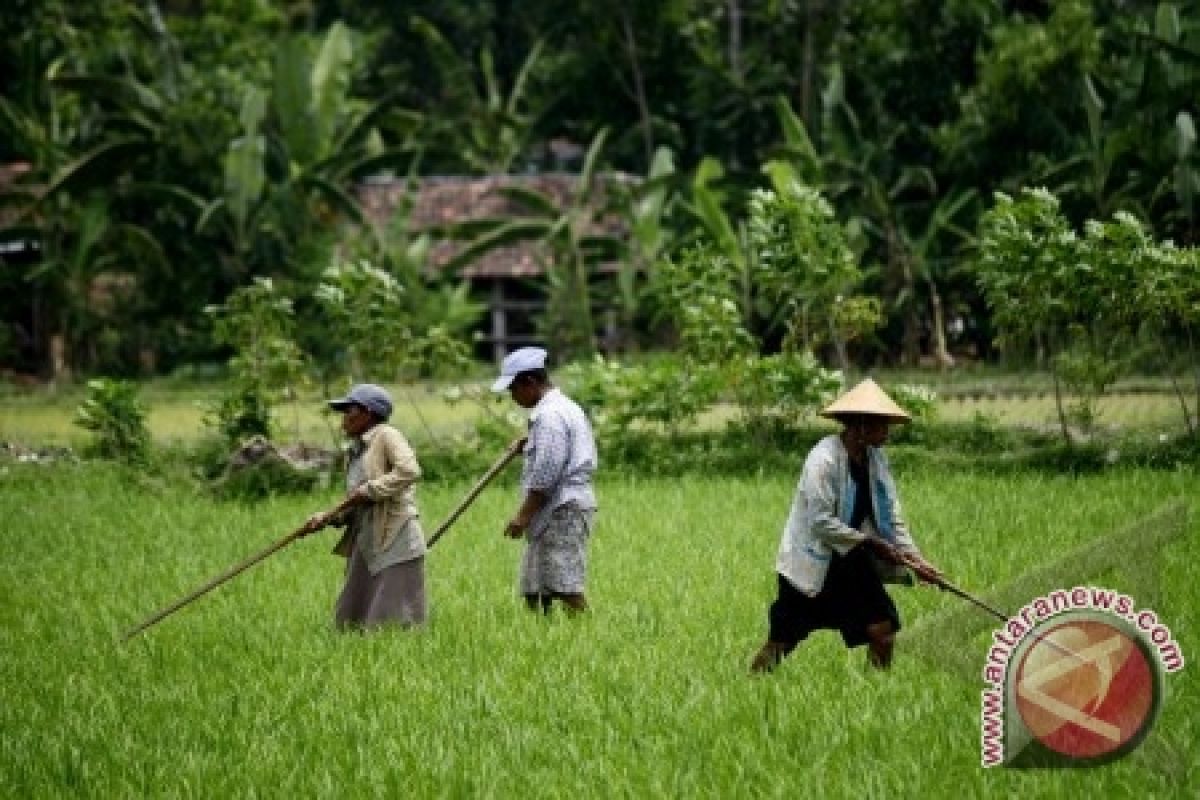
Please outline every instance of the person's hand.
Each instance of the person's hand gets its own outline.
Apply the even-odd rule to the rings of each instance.
[[[525,536],[530,521],[519,516],[509,521],[506,526],[504,534],[509,538],[515,539],[519,539]]]
[[[918,554],[910,553],[905,555],[904,560],[904,564],[914,572],[919,579],[927,583],[937,585],[944,574],[937,568]]]
[[[880,558],[888,562],[898,564],[903,563],[902,557],[898,549],[888,542],[881,538],[871,536],[866,540],[873,553]]]
[[[322,529],[328,525],[330,520],[330,514],[327,512],[319,512],[310,516],[301,528],[302,535],[307,535]]]

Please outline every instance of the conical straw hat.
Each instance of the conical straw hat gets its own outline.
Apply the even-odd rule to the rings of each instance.
[[[894,423],[905,423],[911,420],[910,415],[901,408],[871,379],[867,378],[837,399],[822,411],[820,415],[835,419],[844,414],[856,414],[881,416]]]

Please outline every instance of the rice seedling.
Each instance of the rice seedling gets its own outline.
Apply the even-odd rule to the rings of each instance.
[[[654,480],[606,476],[598,486],[602,507],[592,545],[591,613],[579,620],[529,615],[514,594],[519,545],[500,536],[515,495],[502,485],[489,489],[428,556],[432,621],[424,631],[339,636],[329,620],[342,569],[329,533],[303,540],[121,647],[117,636],[145,615],[282,535],[335,496],[275,498],[256,505],[222,503],[109,467],[10,465],[0,475],[0,514],[5,558],[0,564],[0,669],[6,696],[0,711],[0,786],[8,797],[216,796],[623,797],[784,797],[1184,796],[1196,784],[1199,699],[1191,665],[1170,679],[1168,701],[1150,742],[1124,760],[1097,769],[1027,772],[979,767],[979,680],[934,665],[919,643],[923,631],[963,602],[926,588],[894,590],[905,623],[894,668],[884,675],[867,669],[862,651],[845,651],[835,634],[816,634],[767,680],[747,675],[747,661],[764,633],[775,551],[795,478]],[[924,551],[965,588],[985,592],[1112,530],[1128,529],[1171,498],[1188,500],[1200,486],[1191,473],[1123,470],[1083,479],[1020,473],[999,477],[949,470],[899,476],[908,514]],[[1187,655],[1200,652],[1200,592],[1191,576],[1200,545],[1195,520],[1153,555],[1128,542],[1130,561],[1157,557],[1161,584],[1155,607]],[[425,485],[419,499],[430,530],[467,487]],[[940,646],[982,666],[987,639],[954,640],[949,633]]]

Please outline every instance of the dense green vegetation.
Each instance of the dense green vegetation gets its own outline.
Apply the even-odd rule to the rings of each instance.
[[[616,238],[582,236],[581,221],[597,213],[591,181],[563,208],[527,192],[528,216],[519,224],[437,232],[492,246],[519,236],[544,242],[549,256],[547,337],[563,352],[589,352],[597,305],[585,293],[601,260],[620,264],[619,292],[605,291],[633,347],[672,342],[670,283],[657,278],[699,245],[729,273],[741,323],[762,355],[813,348],[822,365],[907,362],[1032,357],[1046,364],[1063,349],[1092,386],[1101,375],[1074,334],[1008,335],[978,271],[982,216],[994,206],[994,194],[1042,186],[1056,199],[1067,230],[1091,221],[1181,247],[1182,307],[1145,296],[1162,313],[1148,322],[1168,347],[1148,347],[1140,365],[1162,374],[1183,374],[1194,365],[1196,196],[1200,181],[1194,102],[1200,88],[1200,18],[1191,4],[1063,1],[1050,4],[977,0],[901,2],[678,0],[663,3],[439,0],[381,4],[351,0],[102,3],[97,0],[17,0],[0,11],[6,38],[0,45],[0,163],[25,165],[1,186],[0,363],[28,372],[151,373],[231,355],[203,310],[268,277],[294,305],[297,343],[323,374],[349,363],[346,341],[327,341],[341,319],[317,289],[345,282],[326,273],[363,261],[405,288],[400,328],[413,336],[440,322],[439,339],[409,343],[414,354],[461,338],[474,321],[451,274],[428,276],[427,247],[400,219],[366,229],[353,187],[375,175],[487,174],[563,169],[591,178],[614,168],[649,180],[607,199],[630,233]],[[832,210],[824,219],[796,204],[813,193]],[[795,258],[771,233],[790,235],[802,258]],[[798,276],[798,298],[776,292]],[[1004,266],[1019,267],[1015,252],[1003,250]]]
[[[0,787],[19,797],[373,795],[524,797],[607,796],[784,797],[811,790],[827,797],[1080,797],[1185,797],[1199,777],[1195,755],[1200,704],[1192,663],[1200,645],[1200,600],[1192,574],[1200,549],[1195,517],[1151,559],[1132,542],[1113,543],[1115,562],[1139,570],[1086,575],[1061,558],[1082,544],[1132,530],[1165,501],[1196,496],[1195,473],[1124,470],[1096,477],[993,476],[960,469],[903,469],[899,475],[913,528],[929,555],[964,587],[985,593],[1055,562],[1054,584],[1079,581],[1119,586],[1153,607],[1170,627],[1190,663],[1168,681],[1168,698],[1152,738],[1133,756],[1090,770],[982,770],[979,765],[979,694],[987,635],[958,640],[961,629],[941,626],[962,601],[923,588],[895,592],[906,624],[892,673],[878,675],[830,634],[817,636],[768,680],[750,678],[746,663],[763,635],[778,537],[794,476],[778,472],[746,480],[691,478],[680,482],[606,475],[599,488],[602,509],[593,546],[592,614],[579,621],[530,617],[513,594],[518,549],[499,534],[514,498],[509,488],[490,489],[428,557],[433,620],[424,633],[336,636],[329,611],[341,576],[327,537],[301,541],[122,647],[115,637],[153,610],[282,535],[334,494],[245,505],[221,503],[131,472],[110,468],[7,464],[0,468],[3,559],[0,569],[0,675],[7,690],[0,711]],[[432,524],[449,510],[468,483],[429,483],[420,492],[421,511]]]
[[[7,796],[833,796],[1182,796],[1200,781],[1195,755],[1200,702],[1190,666],[1172,679],[1157,733],[1131,757],[1097,770],[980,770],[977,674],[988,638],[943,624],[962,602],[924,589],[897,594],[907,625],[892,675],[873,674],[830,635],[813,640],[771,680],[750,680],[745,667],[764,630],[775,548],[802,455],[832,424],[813,415],[839,388],[870,370],[914,417],[889,447],[918,540],[954,580],[1007,602],[1074,582],[1114,583],[1153,604],[1189,658],[1200,652],[1197,523],[1187,504],[1200,488],[1200,146],[1200,14],[1193,3],[1065,0],[666,0],[315,0],[10,0],[0,8],[0,537],[0,680],[0,794]],[[337,448],[341,438],[323,402],[353,379],[385,383],[426,470],[420,503],[431,527],[525,423],[509,401],[489,395],[478,332],[487,299],[460,271],[496,247],[534,241],[544,270],[524,291],[544,303],[538,331],[554,354],[554,378],[589,410],[602,461],[590,615],[578,621],[529,617],[512,594],[517,549],[499,535],[515,491],[507,474],[429,556],[433,621],[423,633],[336,636],[328,618],[341,573],[323,537],[303,541],[122,648],[115,637],[145,615],[288,531],[335,498],[339,467],[226,481],[228,455],[252,435]],[[374,180],[571,173],[566,199],[517,184],[506,189],[520,215],[415,230],[408,183],[392,220],[371,220],[358,192]],[[1182,535],[1156,539],[1141,547],[1139,525],[1173,499]],[[1114,551],[1101,575],[1082,574],[1076,548],[1100,542]],[[459,256],[433,271],[434,246],[453,239]]]

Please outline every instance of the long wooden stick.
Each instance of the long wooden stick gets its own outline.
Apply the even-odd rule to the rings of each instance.
[[[985,602],[979,598],[951,583],[942,576],[939,575],[928,581],[940,589],[951,593],[970,602],[1003,622],[1007,623],[1014,615],[1006,614]],[[1063,654],[1085,663],[1088,661],[1070,649],[1066,648],[1043,635],[1039,635],[1034,638]],[[902,564],[917,573],[917,565],[905,553],[898,553]]]
[[[302,526],[261,551],[240,562],[187,595],[157,612],[123,634],[120,641],[125,642],[258,563],[284,548],[307,533],[306,528]],[[428,541],[428,548],[432,546],[477,497],[491,480],[520,452],[526,440],[522,437],[514,441],[472,488],[466,496],[439,527]],[[336,514],[354,504],[354,494],[350,493],[330,514]]]
[[[441,537],[458,518],[466,510],[482,491],[516,456],[521,450],[525,442],[525,437],[520,437],[512,442],[500,457],[476,483],[469,491],[464,498],[428,539],[427,547],[431,549]]]
[[[941,575],[925,577],[921,565],[908,553],[904,552],[886,540],[876,536],[869,536],[867,541],[873,541],[889,547],[900,565],[906,567],[914,572],[919,579],[968,601],[1006,623],[1011,615],[1007,615],[978,598],[952,584]]]
[[[134,636],[159,622],[163,619],[246,570],[294,542],[308,533],[305,526],[301,526],[265,549],[238,563],[181,599],[164,608],[123,634],[121,641],[125,642]],[[335,515],[354,505],[356,501],[354,492],[349,492],[343,500],[327,514]]]
[[[983,610],[989,613],[1003,622],[1007,622],[1011,615],[1007,615],[986,603],[977,597],[955,586],[939,576],[934,583],[938,587],[972,603]]]

